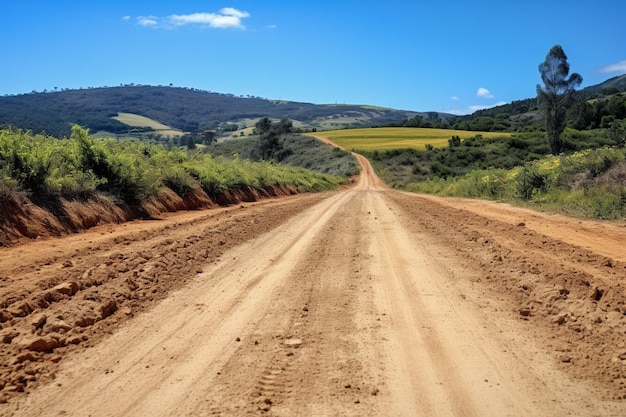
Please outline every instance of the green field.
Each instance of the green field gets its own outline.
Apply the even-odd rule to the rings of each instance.
[[[448,146],[448,140],[453,136],[458,136],[463,139],[480,135],[486,138],[499,137],[509,137],[510,133],[465,131],[457,130],[425,128],[413,128],[395,127],[393,128],[377,128],[351,129],[319,132],[315,134],[327,138],[348,150],[367,151],[379,151],[409,148],[423,150],[428,143],[436,148]]]

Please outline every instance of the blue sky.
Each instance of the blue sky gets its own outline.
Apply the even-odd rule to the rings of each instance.
[[[116,86],[121,84],[172,85],[218,92],[315,103],[368,104],[415,111],[437,111],[465,114],[480,108],[535,96],[536,85],[541,81],[537,68],[553,45],[560,44],[568,56],[572,71],[583,75],[583,88],[626,73],[626,2],[613,0],[579,1],[368,1],[225,0],[209,1],[112,0],[108,1],[2,1],[0,8],[0,95],[69,88]]]

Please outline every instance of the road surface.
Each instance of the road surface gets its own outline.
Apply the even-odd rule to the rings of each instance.
[[[492,203],[419,196],[388,189],[376,176],[367,161],[359,156],[363,171],[355,185],[337,192],[290,197],[205,212],[178,213],[162,219],[101,228],[80,235],[25,244],[0,250],[1,298],[13,318],[3,323],[3,385],[0,415],[15,416],[474,416],[626,416],[626,359],[623,279],[626,273],[625,228],[615,223],[585,222]],[[24,349],[35,337],[53,343],[46,349]],[[48,306],[36,304],[44,297]]]

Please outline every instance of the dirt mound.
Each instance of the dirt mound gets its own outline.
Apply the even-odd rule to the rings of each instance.
[[[254,188],[249,186],[243,186],[238,188],[227,190],[215,197],[216,203],[220,205],[229,205],[236,204],[240,202],[252,202],[257,201],[262,198],[284,196],[296,194],[298,193],[297,189],[292,186],[275,185],[273,186],[267,186],[261,189]]]

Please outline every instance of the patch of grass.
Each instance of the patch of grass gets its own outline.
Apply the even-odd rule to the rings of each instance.
[[[139,128],[146,127],[150,128],[157,133],[163,136],[180,136],[184,135],[184,132],[170,127],[147,117],[136,114],[120,112],[114,119],[120,121],[120,122],[130,126]]]
[[[352,129],[318,132],[317,135],[327,138],[347,149],[365,152],[394,150],[399,149],[410,149],[425,150],[428,144],[434,148],[441,148],[447,146],[450,138],[454,136],[464,139],[480,135],[484,138],[507,137],[511,135],[507,133],[463,131],[456,130],[425,128],[414,128],[395,127],[391,128]]]

